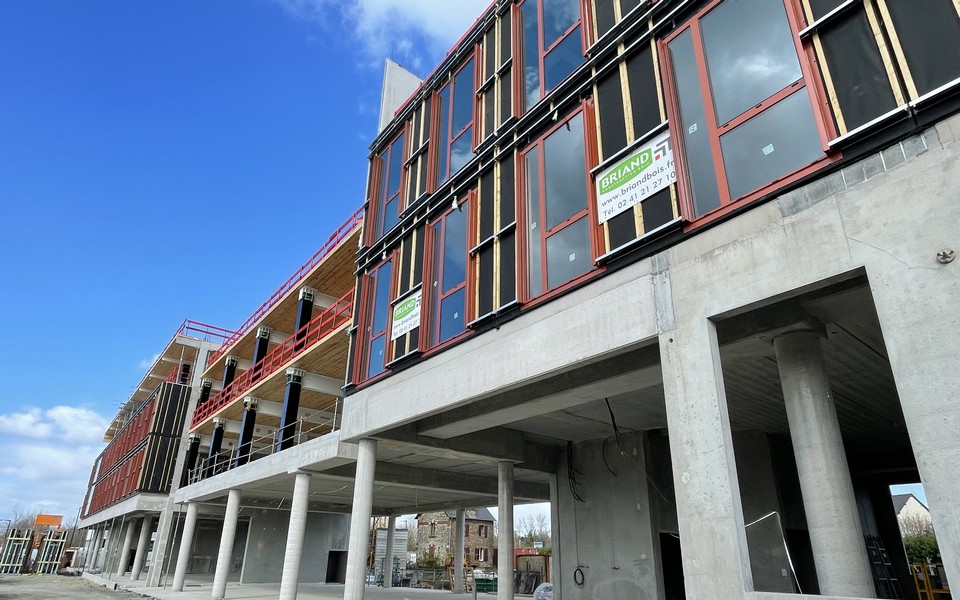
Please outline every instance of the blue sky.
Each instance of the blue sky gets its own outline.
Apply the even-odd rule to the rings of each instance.
[[[168,0],[162,3],[126,0],[0,2],[0,311],[5,317],[0,355],[0,520],[19,507],[76,516],[106,424],[186,317],[229,328],[239,324],[363,202],[369,144],[375,136],[383,58],[390,57],[425,77],[490,0]]]
[[[147,365],[186,317],[226,327],[236,327],[363,202],[369,145],[376,133],[383,58],[390,57],[424,77],[487,5],[489,0],[350,0],[170,0],[160,3],[123,0],[0,2],[0,304],[7,343],[0,345],[0,375],[5,383],[0,408],[0,519],[17,507],[76,516],[106,423],[140,380]]]

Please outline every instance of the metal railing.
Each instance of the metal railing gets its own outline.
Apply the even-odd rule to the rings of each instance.
[[[354,291],[351,289],[323,312],[315,317],[306,325],[275,347],[258,363],[237,376],[233,382],[213,396],[195,411],[191,427],[195,427],[230,404],[249,390],[258,382],[274,373],[285,364],[331,334],[335,330],[352,319],[353,297]]]
[[[197,483],[209,477],[228,471],[241,465],[241,459],[246,458],[245,464],[277,453],[282,441],[291,441],[294,446],[319,438],[328,433],[339,429],[340,402],[339,398],[333,405],[333,414],[331,418],[321,421],[307,421],[303,418],[296,420],[293,433],[285,438],[280,437],[283,433],[283,428],[277,427],[272,434],[253,438],[249,444],[247,452],[243,446],[221,452],[212,457],[205,457],[188,473],[187,485]]]
[[[326,242],[273,293],[233,334],[227,337],[221,348],[210,356],[207,363],[207,367],[213,364],[262,319],[274,306],[303,280],[315,266],[325,258],[363,222],[363,208],[361,207],[328,238]]]
[[[218,341],[223,342],[238,334],[235,331],[187,319],[181,325],[177,332],[178,335],[186,335],[200,339],[204,341]]]

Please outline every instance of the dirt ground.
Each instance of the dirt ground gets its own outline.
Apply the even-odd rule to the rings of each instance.
[[[80,577],[72,577],[53,575],[0,575],[0,600],[142,600],[143,596],[135,593],[123,591],[113,591],[94,584]]]

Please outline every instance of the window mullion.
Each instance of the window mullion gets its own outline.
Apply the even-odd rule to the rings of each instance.
[[[540,219],[539,226],[541,227],[540,240],[540,250],[539,254],[540,262],[541,294],[548,290],[547,279],[547,254],[546,249],[547,231],[545,226],[547,215],[546,163],[545,156],[546,145],[542,141],[537,144],[539,150],[537,158],[538,162],[538,175],[539,181],[538,185],[540,212]]]
[[[704,108],[710,140],[711,150],[718,186],[718,191],[721,207],[731,202],[727,180],[720,141],[720,133],[717,125],[716,110],[714,104],[701,32],[698,19],[693,19],[690,28],[692,36],[694,54],[702,92]]]

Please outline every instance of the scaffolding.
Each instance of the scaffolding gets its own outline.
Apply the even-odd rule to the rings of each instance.
[[[9,530],[0,555],[0,574],[20,574],[23,570],[24,565],[27,561],[29,552],[33,543],[34,531],[31,529],[19,529],[15,528]]]

